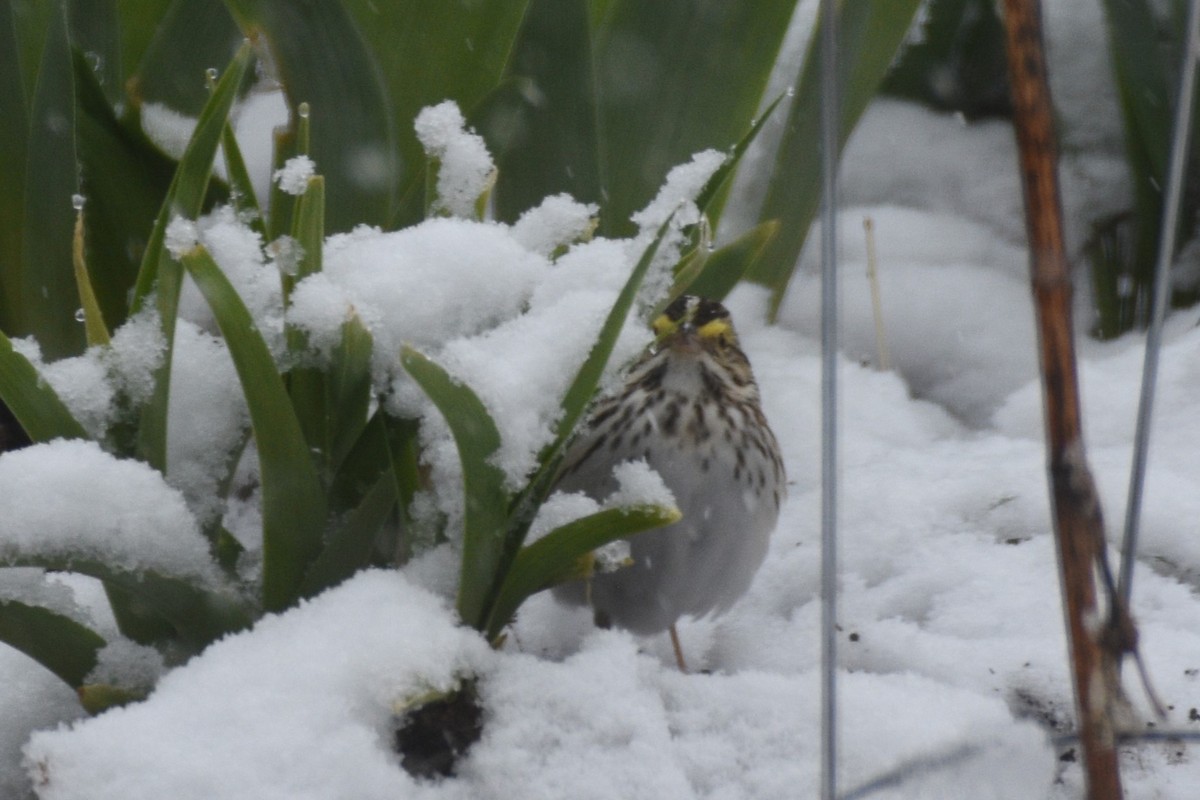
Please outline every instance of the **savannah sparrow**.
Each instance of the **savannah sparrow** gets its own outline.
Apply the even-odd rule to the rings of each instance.
[[[616,625],[643,635],[669,630],[681,668],[685,668],[674,625],[680,616],[725,612],[748,588],[765,555],[786,489],[784,467],[775,438],[763,414],[751,367],[740,347],[727,310],[718,302],[686,295],[672,302],[653,323],[657,342],[631,369],[623,389],[596,404],[585,432],[569,450],[557,488],[603,498],[617,488],[611,470],[622,461],[645,459],[670,488],[683,515],[681,521],[631,538],[629,566],[559,587],[555,592],[563,601],[592,604],[598,626]]]

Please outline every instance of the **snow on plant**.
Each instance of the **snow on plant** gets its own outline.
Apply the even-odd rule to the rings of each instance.
[[[623,491],[602,505],[555,499],[542,516],[560,457],[593,394],[649,341],[638,315],[683,288],[671,270],[697,244],[698,196],[711,197],[726,157],[709,151],[671,174],[661,194],[636,219],[642,232],[628,240],[591,239],[597,208],[561,195],[548,198],[511,226],[479,218],[496,169],[453,102],[425,110],[416,125],[439,178],[427,221],[397,232],[365,227],[326,238],[323,229],[324,182],[309,158],[297,155],[276,176],[296,199],[288,232],[268,245],[251,192],[234,192],[234,203],[193,219],[178,209],[199,208],[221,128],[247,60],[244,50],[217,86],[179,166],[181,178],[167,198],[139,276],[130,320],[82,356],[44,365],[35,342],[0,342],[0,392],[39,444],[0,458],[0,491],[23,500],[0,530],[0,564],[83,572],[108,587],[117,629],[104,631],[35,591],[3,595],[0,614],[26,636],[16,643],[81,692],[93,710],[146,690],[166,663],[171,666],[268,611],[284,610],[370,566],[387,566],[440,540],[457,556],[456,609],[460,620],[495,642],[526,597],[593,564],[587,555],[615,540],[678,519],[670,498],[646,471],[630,464]]]
[[[94,443],[75,440],[58,440],[0,455],[0,484],[5,490],[6,512],[0,520],[0,559],[10,561],[20,559],[61,568],[70,566],[73,560],[91,559],[104,562],[110,569],[135,574],[148,571],[189,579],[201,585],[219,586],[222,580],[196,523],[179,493],[166,485],[160,473],[139,462],[114,458]]]
[[[283,167],[275,171],[273,177],[278,183],[281,190],[288,194],[295,196],[302,195],[307,188],[309,179],[316,174],[315,163],[307,155],[299,155],[288,160]]]
[[[481,198],[485,199],[496,176],[495,166],[480,135],[465,130],[465,120],[457,104],[452,101],[446,101],[438,105],[424,109],[417,117],[414,125],[417,136],[429,158],[437,160],[437,192],[429,207],[436,213],[444,213],[461,217],[470,216]]]

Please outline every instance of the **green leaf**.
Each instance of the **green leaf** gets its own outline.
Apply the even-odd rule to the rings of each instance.
[[[304,101],[312,108],[312,156],[329,182],[329,231],[345,231],[360,223],[397,227],[420,221],[425,157],[411,127],[420,109],[448,98],[456,100],[467,114],[499,83],[528,0],[490,0],[486,2],[448,3],[438,0],[349,0],[306,4],[302,9],[288,0],[225,0],[247,35],[265,35],[293,111]]]
[[[555,450],[560,449],[574,430],[592,398],[620,333],[624,325],[642,282],[674,217],[674,211],[662,224],[636,264],[608,315],[597,339],[565,395],[561,404],[563,411],[556,429]]]
[[[389,455],[397,486],[399,518],[402,528],[396,552],[399,563],[405,563],[417,550],[418,545],[412,512],[412,502],[417,492],[423,487],[425,478],[420,464],[420,450],[417,438],[418,426],[414,420],[388,420],[389,428],[393,433],[389,438]]]
[[[0,333],[0,396],[34,442],[42,442],[57,438],[89,439],[85,430],[66,407],[58,396],[27,359],[13,349],[12,340]]]
[[[371,394],[371,355],[374,341],[358,315],[353,314],[343,323],[339,344],[331,353],[329,367],[303,367],[292,370],[289,376],[289,392],[304,434],[317,461],[323,479],[328,485],[366,425]],[[303,252],[296,275],[296,281],[321,270],[324,235],[324,180],[320,175],[309,179],[308,187],[296,205],[292,233]],[[301,331],[288,330],[289,348],[298,356],[304,352],[306,338]],[[293,279],[285,278],[285,289],[289,289]]]
[[[334,353],[328,383],[333,426],[330,447],[332,468],[337,471],[366,427],[371,397],[371,359],[374,341],[358,315],[354,315],[342,325],[342,338]]]
[[[224,155],[231,192],[231,197],[239,213],[249,216],[248,226],[265,238],[266,234],[265,221],[244,159],[232,125],[228,121],[223,132],[221,148]]]
[[[0,116],[0,186],[5,187],[0,193],[0,287],[14,287],[18,285],[21,271],[27,148],[29,128],[28,106],[22,71],[22,53],[30,44],[19,35],[23,31],[11,13],[0,13],[0,107],[5,110]],[[0,330],[10,333],[17,331],[22,308],[20,293],[14,290],[0,291]],[[41,4],[39,8],[48,9],[51,4]]]
[[[750,145],[756,138],[784,98],[782,94],[769,104],[735,145],[728,157],[708,180],[696,199],[695,203],[698,209],[712,220],[719,218],[720,205],[723,203],[730,179]]]
[[[420,110],[449,98],[456,101],[468,119],[501,82],[530,0],[495,0],[450,4],[437,0],[395,0],[386,4],[369,0],[346,0],[345,4],[368,48],[380,74],[395,134],[396,162],[399,167],[399,203],[388,222],[388,227],[400,227],[420,221],[422,208],[424,152],[415,135],[412,124]]]
[[[35,93],[47,38],[54,25],[61,21],[64,9],[62,3],[52,2],[24,3],[21,13],[12,13],[10,4],[10,12],[6,14],[5,26],[11,25],[15,45],[13,52],[17,58],[16,68],[22,81],[21,95],[24,99],[23,107],[28,113]]]
[[[795,96],[759,220],[777,219],[782,227],[748,277],[772,289],[770,316],[774,320],[820,202],[820,70],[819,47],[811,45],[795,90]],[[840,4],[837,35],[841,122],[839,150],[870,101],[903,42],[921,0],[860,0]],[[820,22],[811,40],[815,43],[821,41]]]
[[[139,434],[138,450],[142,459],[165,474],[166,468],[166,437],[169,384],[178,301],[182,283],[182,267],[171,259],[164,246],[166,228],[174,217],[196,218],[200,214],[209,184],[214,159],[238,89],[252,58],[251,46],[247,42],[239,50],[218,82],[202,113],[156,219],[136,281],[132,308],[134,312],[141,309],[151,291],[156,289],[157,305],[168,345],[163,362],[156,374],[155,395],[143,410]]]
[[[67,0],[66,5],[68,16],[69,39],[72,45],[78,52],[85,54],[94,78],[104,86],[110,102],[115,103],[123,100],[123,79],[120,55],[120,19],[116,10],[117,0]]]
[[[380,529],[387,521],[396,505],[396,484],[394,476],[389,471],[380,475],[359,506],[335,529],[321,554],[313,563],[303,583],[303,595],[312,596],[347,579],[360,570],[369,567]]]
[[[705,148],[725,150],[741,138],[756,113],[796,0],[757,0],[753,3],[722,0],[612,0],[602,3],[581,0],[533,0],[529,26],[523,33],[511,73],[514,88],[480,121],[497,148],[502,178],[496,200],[501,218],[511,219],[547,195],[565,191],[585,202],[602,202],[601,233],[610,236],[631,233],[630,215],[651,200],[670,169]]]
[[[390,469],[391,463],[389,455],[390,420],[382,409],[377,409],[336,470],[329,492],[331,513],[338,514],[351,510],[361,503],[362,499],[384,472]]]
[[[159,103],[188,116],[197,116],[210,100],[205,81],[206,69],[222,67],[241,43],[243,35],[229,13],[215,0],[172,0],[165,9],[162,0],[120,0],[123,45],[128,45],[126,82],[134,104],[140,106],[145,102]]]
[[[44,608],[9,600],[0,602],[0,641],[26,654],[45,667],[74,689],[83,685],[84,679],[96,667],[98,651],[106,645],[105,639],[89,628],[67,617]]]
[[[354,224],[385,224],[395,206],[399,171],[395,154],[395,131],[379,72],[345,2],[306,3],[302,8],[285,0],[226,0],[226,5],[246,35],[263,40],[269,48],[295,122],[297,106],[306,101],[312,109],[312,156],[322,174],[326,176],[331,230],[349,230]],[[272,226],[285,222],[274,217],[288,208],[271,204]],[[287,231],[286,227],[272,227],[273,231]]]
[[[76,284],[84,317],[87,346],[109,345],[111,340],[89,275],[85,258],[84,217],[83,210],[77,212],[73,241],[73,261]]]
[[[692,294],[711,299],[722,300],[760,258],[779,228],[779,222],[771,220],[759,224],[732,242],[696,260],[677,275],[675,285],[670,295],[672,300],[682,294]]]
[[[83,54],[76,50],[74,59],[76,116],[76,134],[83,194],[86,200],[84,215],[88,272],[108,330],[114,330],[125,321],[129,312],[129,292],[135,283],[150,231],[148,223],[159,212],[175,171],[175,163],[153,146],[142,132],[136,118],[123,123],[117,119]]]
[[[293,222],[292,235],[303,249],[303,253],[298,265],[297,280],[322,270],[323,245],[325,237],[325,178],[319,174],[308,179],[306,191],[297,199]]]
[[[1130,217],[1096,222],[1090,249],[1098,256],[1091,259],[1091,274],[1098,313],[1098,333],[1111,338],[1146,323],[1159,248],[1164,236],[1161,226],[1173,120],[1177,103],[1173,75],[1184,57],[1183,37],[1165,37],[1162,30],[1172,22],[1159,23],[1154,6],[1141,0],[1104,0],[1110,46],[1123,120],[1126,155],[1133,186],[1133,208]],[[1200,147],[1193,137],[1177,229],[1177,248],[1192,238],[1199,201],[1191,188],[1198,176],[1195,157]],[[1187,300],[1188,292],[1176,289],[1172,301]],[[1184,4],[1172,4],[1176,12],[1184,12]],[[1183,19],[1175,19],[1174,24],[1185,27]],[[1193,124],[1200,115],[1200,111],[1193,111]]]
[[[174,263],[164,249],[165,230],[174,217],[195,218],[200,214],[211,176],[214,159],[240,84],[252,58],[252,46],[247,42],[238,51],[217,83],[197,122],[195,130],[176,171],[166,198],[161,207],[139,273],[135,291],[134,309],[138,311],[157,280],[160,300],[166,289],[162,284],[169,278],[166,274]]]
[[[265,343],[243,302],[207,251],[199,246],[183,256],[182,262],[209,303],[229,349],[247,402],[259,456],[262,485],[263,546],[263,605],[268,611],[280,610],[296,602],[305,571],[320,551],[327,510],[326,498],[288,394]]]
[[[908,42],[881,87],[881,93],[918,102],[942,111],[961,113],[969,120],[991,117],[1010,117],[1012,109],[1009,93],[1003,24],[1000,19],[999,6],[992,0],[932,0],[926,5],[921,22],[921,35]]]
[[[495,423],[478,397],[470,388],[454,381],[443,368],[411,348],[405,347],[401,355],[401,363],[443,415],[454,437],[463,469],[465,507],[461,574],[457,606],[460,617],[465,624],[481,630],[485,622],[489,602],[502,575],[509,496],[504,487],[504,474],[490,462],[502,442]]]
[[[26,165],[21,262],[16,275],[6,275],[5,291],[17,293],[12,333],[35,336],[49,361],[82,353],[85,345],[82,326],[74,320],[78,303],[71,258],[74,220],[71,197],[79,191],[76,148],[73,67],[63,12],[54,13],[42,56],[32,101]]]
[[[519,549],[539,507],[550,491],[565,447],[593,397],[621,330],[624,325],[642,282],[674,217],[673,211],[662,224],[636,264],[608,315],[596,341],[560,404],[562,411],[555,433],[555,440],[539,456],[539,469],[515,499],[504,551],[502,571],[507,571]]]
[[[133,76],[155,37],[160,36],[165,28],[165,16],[171,7],[178,5],[181,0],[116,0],[120,30],[118,48],[121,71],[118,86],[124,91],[129,80]]]
[[[95,716],[111,708],[123,706],[146,699],[149,689],[132,689],[106,684],[88,684],[77,687],[77,694],[82,705],[89,714]]]
[[[374,340],[356,313],[343,323],[341,339],[333,351],[327,368],[308,367],[291,370],[289,390],[299,421],[327,484],[331,482],[367,427],[372,385],[371,380],[371,358]]]
[[[1109,31],[1108,41],[1113,61],[1126,129],[1127,148],[1138,151],[1138,159],[1148,168],[1138,177],[1144,180],[1158,180],[1160,188],[1167,166],[1174,101],[1168,88],[1167,69],[1162,57],[1161,45],[1154,13],[1149,4],[1140,0],[1103,0]]]
[[[494,193],[496,212],[501,219],[511,222],[549,196],[565,192],[584,202],[600,202],[604,193],[600,164],[601,151],[593,71],[592,40],[587,0],[532,0],[515,46],[508,79],[473,115],[494,154],[501,174]]]
[[[171,642],[184,645],[192,653],[198,652],[212,642],[229,633],[247,628],[253,623],[249,613],[230,597],[197,587],[188,579],[162,575],[147,570],[136,573],[117,570],[106,564],[78,559],[61,563],[58,568],[93,576],[118,589],[123,594],[122,609],[140,623],[159,616],[175,630]]]
[[[489,640],[494,640],[509,623],[520,605],[530,596],[572,577],[580,560],[597,548],[619,539],[625,539],[637,533],[677,522],[682,516],[678,509],[656,506],[635,506],[603,510],[557,528],[520,551],[500,588],[488,619],[485,634]]]
[[[231,596],[194,585],[194,578],[165,575],[151,570],[133,570],[121,568],[98,560],[87,554],[58,554],[50,557],[24,555],[5,559],[3,565],[35,567],[56,571],[68,571],[96,578],[117,591],[123,599],[121,604],[139,623],[149,619],[167,623],[144,631],[155,631],[154,635],[144,636],[138,631],[126,631],[123,627],[121,632],[142,644],[159,644],[164,631],[171,630],[170,640],[194,653],[224,634],[248,627],[251,622],[249,615]]]

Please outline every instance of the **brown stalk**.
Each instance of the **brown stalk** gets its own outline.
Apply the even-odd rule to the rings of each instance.
[[[1121,610],[1103,621],[1097,604],[1096,573],[1108,574],[1100,503],[1084,452],[1072,322],[1072,285],[1064,244],[1062,214],[1057,177],[1057,150],[1045,63],[1039,0],[1004,0],[1007,55],[1026,214],[1042,376],[1049,478],[1076,701],[1088,800],[1119,800],[1122,796],[1115,742],[1114,710],[1120,700],[1118,663],[1123,652],[1133,649],[1131,621]]]

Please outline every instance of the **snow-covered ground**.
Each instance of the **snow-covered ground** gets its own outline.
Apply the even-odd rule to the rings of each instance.
[[[783,450],[791,485],[768,559],[746,597],[721,618],[683,621],[679,633],[697,674],[678,672],[667,639],[593,629],[589,614],[538,595],[526,605],[501,652],[456,625],[448,607],[455,567],[449,547],[432,551],[399,572],[372,571],[225,641],[162,677],[149,700],[84,720],[72,692],[17,652],[0,646],[0,797],[20,797],[31,780],[42,800],[428,798],[717,798],[765,800],[816,795],[819,745],[818,359],[815,257],[809,253],[774,327],[764,324],[765,292],[742,286],[728,300]],[[1013,139],[1003,122],[968,124],[900,102],[880,100],[869,110],[845,154],[840,250],[842,263],[840,646],[840,785],[848,790],[891,775],[871,797],[1065,799],[1081,795],[1077,747],[1051,739],[1068,731],[1073,711],[1046,483],[1035,345]],[[546,254],[580,234],[588,210],[560,198],[513,228],[446,220],[394,235],[363,230],[329,241],[324,275],[296,293],[297,319],[319,335],[352,303],[385,346],[374,370],[377,383],[394,385],[397,410],[424,407],[386,355],[407,340],[434,352],[481,393],[507,437],[498,462],[515,480],[546,436],[547,416],[638,251],[637,243],[592,241],[551,264]],[[116,463],[93,447],[61,444],[0,457],[0,494],[23,497],[22,515],[54,507],[56,530],[124,553],[153,524],[192,544],[217,470],[244,420],[234,375],[218,340],[206,332],[203,302],[193,294],[176,346],[171,455],[172,489],[136,465]],[[1126,678],[1139,726],[1200,731],[1200,417],[1200,331],[1194,309],[1172,316],[1166,337],[1133,603],[1149,675],[1171,714],[1155,721],[1135,680]],[[1062,172],[1074,254],[1092,217],[1119,208],[1128,197],[1098,3],[1063,0],[1046,4],[1065,148]],[[1143,339],[1133,334],[1113,343],[1081,342],[1086,441],[1114,543],[1123,516]],[[476,675],[485,717],[483,737],[446,781],[415,781],[391,752],[393,707],[468,673]],[[276,345],[282,343],[275,268],[228,213],[198,227]],[[1127,798],[1192,800],[1200,783],[1195,744],[1162,740],[1121,748]],[[116,631],[93,585],[76,580],[47,584],[33,571],[7,571],[0,588]],[[51,383],[76,386],[94,427],[111,417],[104,377],[140,375],[128,352],[153,345],[130,333],[125,357],[61,367]],[[865,260],[862,218],[874,222],[888,370],[880,370]],[[456,457],[433,417],[429,437],[435,474],[454,475]],[[125,534],[100,524],[149,501],[164,519],[130,523]],[[0,520],[0,541],[30,546],[22,516]],[[254,530],[256,510],[249,504],[231,508],[226,523],[235,533]],[[174,551],[184,570],[207,577],[202,556]],[[144,653],[117,653],[110,668],[139,664],[154,675]],[[630,328],[618,350],[628,357],[645,339]],[[90,481],[88,470],[112,470],[113,488]],[[454,516],[450,493],[427,501]],[[1085,292],[1081,290],[1079,328],[1089,323]],[[141,493],[122,499],[121,484]]]

